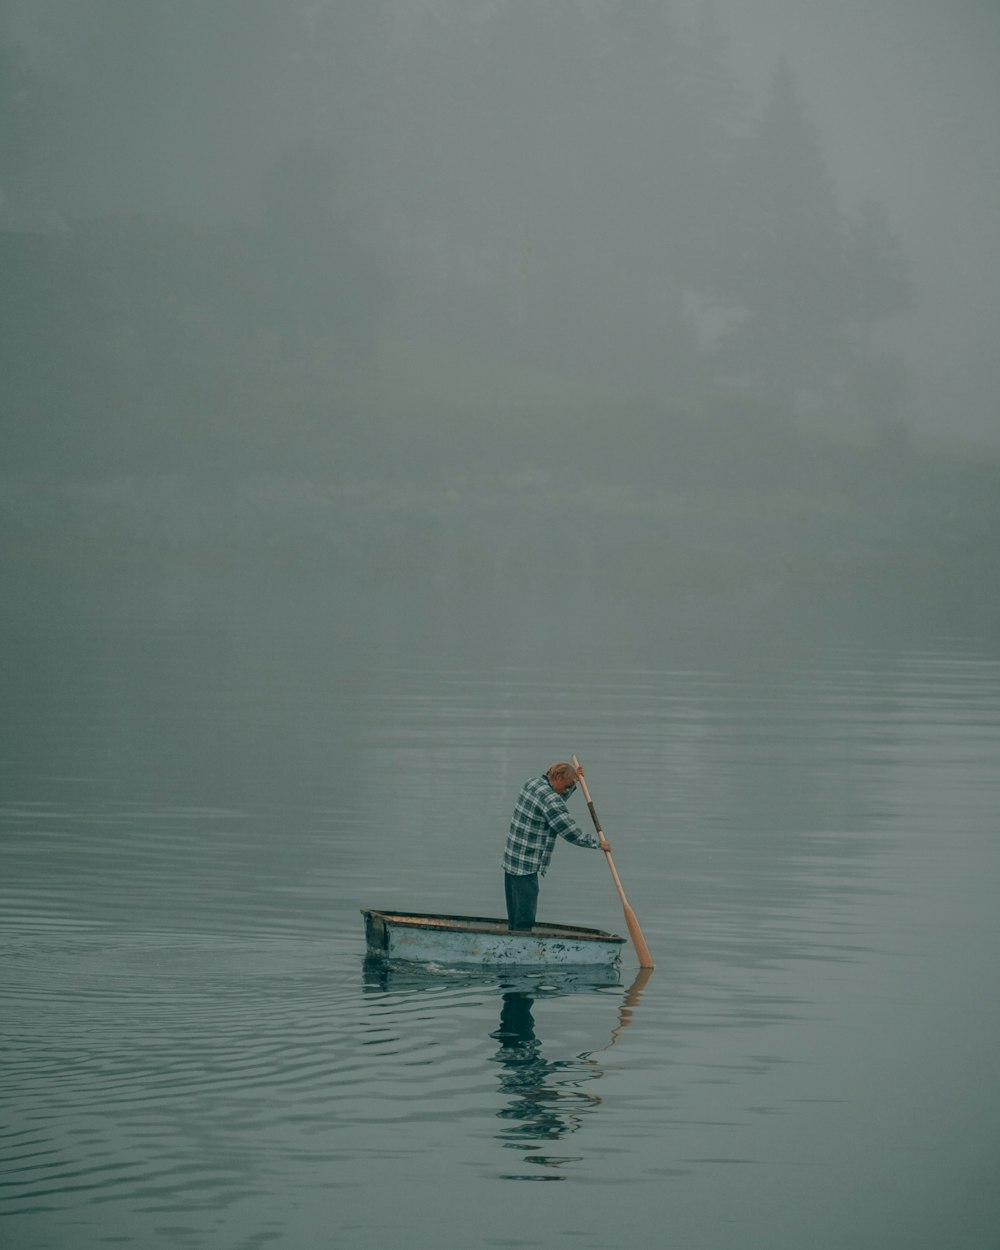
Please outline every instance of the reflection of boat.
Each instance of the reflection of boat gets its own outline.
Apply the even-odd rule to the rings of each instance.
[[[630,986],[622,992],[618,965],[537,968],[500,965],[399,961],[368,953],[363,962],[363,979],[366,995],[396,994],[395,1004],[412,1004],[411,995],[426,996],[426,1008],[448,1010],[473,1004],[477,1015],[484,1002],[499,1000],[499,1023],[487,1036],[497,1045],[491,1059],[497,1066],[499,1090],[504,1100],[496,1115],[501,1123],[496,1136],[504,1147],[520,1153],[524,1166],[500,1173],[504,1178],[553,1181],[567,1178],[565,1170],[583,1156],[559,1153],[559,1142],[582,1129],[603,1102],[590,1083],[602,1079],[605,1070],[596,1050],[547,1056],[536,1031],[535,1010],[558,1012],[557,1001],[567,996],[589,995],[603,1006],[584,1013],[594,1019],[617,1002],[618,1020],[604,1049],[614,1046],[631,1021],[652,971],[642,968]],[[405,1007],[398,1020],[411,1019],[412,1006]]]
[[[510,931],[504,919],[363,910],[368,951],[383,958],[447,964],[552,968],[580,966],[604,966],[617,968],[625,938],[599,930],[575,926],[541,923],[526,931]]]
[[[533,1010],[540,996],[529,989],[504,987],[498,1028],[489,1035],[501,1045],[494,1059],[500,1066],[499,1088],[508,1100],[497,1114],[504,1124],[497,1136],[506,1147],[529,1152],[523,1155],[523,1163],[546,1170],[505,1174],[509,1179],[557,1180],[566,1178],[563,1169],[579,1160],[580,1156],[551,1152],[558,1141],[584,1127],[587,1117],[601,1106],[602,1098],[586,1089],[588,1084],[601,1078],[605,1071],[592,1052],[555,1060],[546,1058],[537,1035]],[[653,970],[643,968],[625,993],[619,1012],[619,1023],[605,1049],[615,1044],[630,1021]]]

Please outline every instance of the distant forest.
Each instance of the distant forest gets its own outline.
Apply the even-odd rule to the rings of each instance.
[[[835,560],[919,552],[937,568],[950,567],[955,550],[983,553],[996,533],[996,458],[917,445],[907,432],[907,376],[892,348],[892,327],[914,300],[905,257],[881,204],[842,205],[790,65],[779,61],[764,99],[749,99],[736,83],[708,3],[693,28],[671,21],[669,5],[643,0],[613,6],[596,0],[330,4],[260,0],[179,0],[147,7],[130,0],[79,0],[72,53],[34,60],[22,49],[0,50],[0,361],[6,418],[4,473],[72,479],[177,475],[219,481],[278,476],[368,492],[394,516],[451,492],[458,527],[489,487],[552,508],[559,469],[564,489],[602,490],[600,507],[627,529],[643,516],[650,544],[683,533],[682,549],[759,547],[788,562],[805,532]],[[408,528],[414,542],[442,542],[439,513]],[[19,551],[38,552],[19,517]]]
[[[275,6],[255,0],[141,6],[112,0],[98,7],[74,64],[50,79],[11,51],[0,62],[4,229],[1,239],[4,374],[31,426],[64,403],[101,420],[127,421],[145,404],[177,413],[196,394],[206,421],[205,397],[256,370],[316,379],[333,422],[368,353],[386,336],[452,346],[489,358],[651,397],[694,398],[723,387],[782,407],[886,425],[905,417],[906,377],[878,334],[911,300],[905,261],[886,214],[874,200],[844,212],[788,63],[778,64],[767,99],[749,102],[736,87],[708,4],[697,30],[678,29],[662,3],[599,4],[568,0],[427,6],[416,15],[400,4]],[[259,131],[256,180],[222,222],[211,177],[226,185],[228,132]],[[202,213],[156,212],[156,189],[172,180],[204,180]]]

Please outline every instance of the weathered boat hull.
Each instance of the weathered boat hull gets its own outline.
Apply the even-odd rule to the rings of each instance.
[[[429,962],[451,965],[494,967],[511,965],[524,968],[617,967],[625,938],[599,930],[568,925],[538,924],[528,932],[511,932],[502,919],[363,910],[368,952],[386,959]]]

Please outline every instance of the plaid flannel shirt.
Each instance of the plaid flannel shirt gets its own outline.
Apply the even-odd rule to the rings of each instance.
[[[598,838],[579,829],[567,810],[566,799],[574,790],[567,791],[565,797],[558,795],[544,775],[528,780],[521,789],[511,821],[503,858],[504,872],[517,876],[539,873],[544,874],[549,864],[557,835],[583,847],[598,849],[600,845]]]

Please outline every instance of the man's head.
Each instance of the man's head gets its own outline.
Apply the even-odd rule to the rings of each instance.
[[[559,762],[552,765],[546,772],[546,776],[550,784],[557,794],[564,795],[574,788],[578,780],[577,770],[571,764],[564,762]]]

